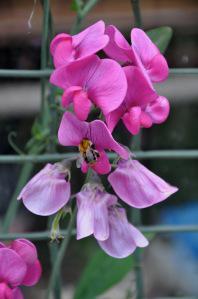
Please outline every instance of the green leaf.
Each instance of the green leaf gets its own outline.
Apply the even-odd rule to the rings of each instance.
[[[127,273],[132,270],[135,263],[133,255],[123,259],[116,259],[111,257],[107,255],[102,251],[100,250],[93,256],[87,265],[81,276],[80,280],[75,291],[74,299],[80,299],[84,298],[89,299],[95,299],[98,295],[103,294],[107,290],[122,280]]]
[[[166,50],[172,37],[173,33],[172,28],[171,28],[167,26],[163,26],[165,27],[161,27],[150,30],[146,32],[151,39],[156,45],[160,50],[163,54]]]

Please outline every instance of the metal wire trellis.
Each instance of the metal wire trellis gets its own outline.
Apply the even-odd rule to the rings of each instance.
[[[17,210],[16,196],[21,188],[25,184],[33,169],[33,165],[36,163],[52,161],[57,161],[62,159],[75,157],[75,153],[71,153],[61,154],[54,151],[42,154],[38,152],[31,152],[27,155],[8,155],[0,156],[0,164],[5,163],[16,163],[23,164],[17,187],[14,193],[7,213],[4,220],[2,232],[0,234],[0,240],[11,240],[17,238],[27,238],[31,240],[46,240],[50,238],[50,230],[46,231],[27,233],[9,233],[9,227],[16,214]],[[12,70],[0,69],[0,77],[9,78],[13,77],[20,78],[39,78],[41,83],[41,116],[44,109],[46,98],[46,94],[48,79],[52,71],[48,62],[49,50],[49,38],[52,32],[52,18],[50,8],[50,0],[42,0],[43,12],[42,38],[41,57],[41,68],[38,70]],[[140,140],[137,140],[136,150],[135,154],[138,159],[198,159],[198,150],[170,150],[141,151]],[[136,218],[136,223],[142,232],[162,233],[185,232],[198,232],[198,225],[188,225],[170,226],[166,225],[146,226],[141,226],[140,212],[137,212],[132,216]],[[69,239],[65,238],[60,248],[56,253],[56,260],[52,266],[52,273],[50,279],[49,287],[47,291],[46,298],[50,298],[51,291],[54,289],[54,298],[59,299],[61,298],[61,286],[59,283],[56,291],[56,278],[60,276],[60,265],[66,249]],[[82,9],[78,7],[76,20],[71,32],[75,33],[79,30],[84,19],[89,12],[99,0],[89,0]],[[137,289],[137,299],[143,299],[143,284],[141,274],[141,266],[140,268],[141,257],[138,251],[135,257],[138,264],[136,271],[137,277],[136,281]],[[140,4],[138,0],[131,0],[136,26],[142,27],[142,22]],[[181,68],[179,69],[171,69],[170,72],[171,76],[188,75],[198,75],[198,68]],[[75,233],[72,225],[73,219],[72,217],[68,229],[61,231],[62,236],[67,236],[69,232]],[[110,158],[114,158],[114,154],[109,154]],[[77,4],[79,4],[79,0],[75,0]],[[187,297],[181,297],[179,298],[187,299]],[[193,297],[189,297],[188,299],[193,299]]]

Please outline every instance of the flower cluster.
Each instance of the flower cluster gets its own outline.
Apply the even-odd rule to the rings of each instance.
[[[75,196],[78,210],[77,217],[77,239],[93,235],[102,249],[108,254],[117,258],[123,258],[134,252],[137,247],[144,247],[148,245],[148,241],[137,228],[128,222],[125,209],[118,202],[118,198],[132,207],[140,209],[151,206],[164,200],[178,190],[171,186],[134,159],[132,154],[127,148],[116,141],[112,135],[113,131],[121,119],[127,130],[133,135],[138,134],[141,128],[148,128],[155,124],[159,124],[165,121],[169,113],[169,103],[167,99],[157,93],[153,86],[153,82],[159,82],[166,79],[168,75],[168,68],[166,60],[144,31],[134,28],[131,33],[131,46],[125,39],[115,26],[105,26],[104,21],[99,21],[78,34],[73,36],[63,33],[58,35],[52,40],[50,48],[55,68],[50,78],[50,82],[63,90],[61,105],[65,110],[58,131],[58,140],[61,145],[77,147],[79,153],[76,157],[77,163],[83,173],[91,172],[93,176],[88,175],[86,183]],[[63,161],[55,164],[48,164],[28,182],[18,197],[31,212],[40,215],[50,215],[56,213],[68,203],[71,196],[70,178],[72,178],[67,161]],[[107,193],[99,180],[98,175],[107,175],[107,179],[115,194]],[[111,165],[106,150],[115,152],[118,157],[114,163],[115,170],[111,173]],[[89,117],[93,108],[99,112],[100,117],[91,121]],[[100,49],[104,51],[109,58],[100,59],[97,53]]]
[[[23,299],[23,296],[19,286],[32,286],[36,284],[40,278],[41,274],[41,266],[37,256],[37,251],[35,246],[29,241],[25,239],[17,239],[8,246],[0,242],[0,298],[5,299]]]

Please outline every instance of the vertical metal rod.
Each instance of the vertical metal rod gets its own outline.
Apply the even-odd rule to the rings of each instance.
[[[135,27],[141,28],[142,26],[142,20],[141,16],[140,5],[139,0],[131,0],[132,5],[133,9],[134,16],[135,22]]]

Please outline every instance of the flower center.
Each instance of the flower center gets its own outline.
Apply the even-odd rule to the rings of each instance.
[[[100,156],[98,151],[96,150],[94,145],[91,141],[87,139],[83,139],[80,144],[79,147],[79,151],[86,163],[93,164],[96,162],[98,157]]]

